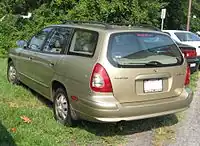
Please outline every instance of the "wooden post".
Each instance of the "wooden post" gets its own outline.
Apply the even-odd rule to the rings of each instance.
[[[193,0],[189,0],[188,14],[187,23],[187,31],[191,30],[190,29],[190,25],[191,15],[192,1]]]

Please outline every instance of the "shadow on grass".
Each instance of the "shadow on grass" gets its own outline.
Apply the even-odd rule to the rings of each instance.
[[[166,126],[170,126],[174,125],[179,122],[176,116],[177,115],[172,114],[170,115],[153,118],[141,120],[139,120],[128,122],[122,121],[124,122],[112,123],[97,123],[86,121],[80,121],[77,126],[79,127],[77,128],[83,129],[98,136],[108,136],[125,135],[129,135],[137,133],[140,133],[154,129]],[[53,103],[41,95],[40,95],[26,86],[24,85],[23,85],[27,90],[31,91],[34,96],[45,105],[51,109],[52,109],[52,107]]]
[[[0,124],[0,146],[16,146],[16,145],[13,138],[12,137],[5,127],[1,124],[1,121]]]
[[[38,93],[31,89],[29,87],[22,83],[20,83],[20,87],[21,86],[30,92],[42,103],[46,106],[50,108],[53,108],[53,104],[52,101],[49,100]]]
[[[138,133],[140,133],[154,129],[166,126],[171,126],[179,122],[176,116],[177,115],[172,114],[173,115],[170,115],[159,117],[141,120],[137,120],[128,122],[122,121],[124,122],[112,123],[94,123],[86,121],[80,122],[83,123],[78,126],[81,128],[83,128],[89,132],[94,134],[98,136],[107,136],[126,135],[130,135]]]

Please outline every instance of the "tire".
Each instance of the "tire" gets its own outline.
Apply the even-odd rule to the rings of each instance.
[[[18,85],[20,84],[20,79],[19,81],[18,73],[12,61],[8,63],[7,72],[7,79],[11,84]]]
[[[66,91],[62,88],[58,88],[55,93],[53,99],[54,103],[53,101],[53,107],[54,117],[56,121],[66,126],[68,126],[72,127],[76,125],[76,120],[73,119],[71,115],[71,111],[69,102]]]

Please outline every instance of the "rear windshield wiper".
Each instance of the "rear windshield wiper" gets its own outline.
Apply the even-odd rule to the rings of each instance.
[[[143,66],[157,67],[163,66],[162,65],[162,63],[155,61],[150,61],[152,62],[144,63],[128,63],[123,65],[130,65]]]

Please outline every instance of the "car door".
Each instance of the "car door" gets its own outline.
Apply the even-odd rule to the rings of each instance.
[[[69,43],[68,43],[70,39],[72,29],[67,27],[58,27],[53,30],[52,34],[48,36],[41,51],[35,53],[32,66],[33,70],[33,78],[37,85],[36,86],[36,90],[47,98],[50,97],[51,85],[52,79],[56,73],[57,72],[56,67],[57,64],[62,58],[65,54],[64,55],[65,50]]]
[[[38,85],[34,82],[36,82],[35,77],[35,58],[38,52],[39,52],[42,50],[44,43],[48,36],[49,35],[50,35],[53,29],[53,28],[48,27],[50,28],[46,28],[40,31],[35,35],[28,41],[27,46],[24,47],[20,53],[18,58],[17,61],[17,65],[20,78],[21,81],[31,88],[35,90],[36,85]]]

